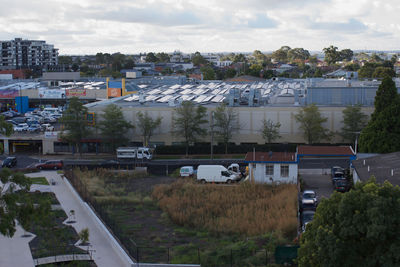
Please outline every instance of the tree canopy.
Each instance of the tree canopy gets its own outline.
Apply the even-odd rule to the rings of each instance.
[[[195,106],[193,102],[187,101],[183,101],[181,105],[175,109],[175,113],[173,117],[174,133],[176,135],[184,138],[184,142],[186,147],[186,156],[188,155],[188,151],[189,145],[193,144],[198,138],[207,135],[207,130],[202,125],[208,122],[205,118],[206,114],[206,108],[200,105]]]
[[[366,127],[361,132],[359,143],[360,151],[370,153],[388,153],[400,150],[400,96],[398,95],[396,86],[394,82],[390,77],[386,77],[382,81],[377,91],[375,98],[375,109],[371,116],[371,118]]]
[[[342,120],[343,125],[342,129],[341,134],[344,140],[347,140],[353,143],[354,143],[357,136],[366,125],[367,123],[368,116],[361,111],[361,105],[356,105],[352,106],[348,106],[342,111],[343,115],[343,122]]]
[[[114,104],[110,104],[104,109],[104,113],[102,115],[102,120],[98,124],[98,126],[101,131],[103,138],[110,142],[112,147],[112,150],[115,151],[116,146],[123,144],[127,141],[126,135],[129,129],[133,127],[130,123],[125,120],[122,112],[121,108]]]
[[[234,133],[239,129],[238,120],[238,113],[234,111],[232,107],[227,107],[225,103],[221,103],[216,109],[214,113],[214,121],[213,130],[214,128],[218,138],[224,143],[225,149],[225,155],[228,151],[228,143],[232,138]]]
[[[193,56],[192,57],[192,62],[194,66],[198,66],[203,65],[208,63],[208,61],[199,53],[201,52],[195,52]]]
[[[275,140],[281,137],[279,134],[279,129],[281,125],[279,122],[275,123],[272,120],[268,119],[269,120],[263,119],[263,124],[261,130],[262,137],[264,138],[265,142],[267,142],[269,144],[273,142]]]
[[[36,203],[34,203],[29,192],[31,184],[31,180],[22,173],[17,172],[13,172],[7,168],[2,168],[0,172],[0,234],[12,238],[16,230],[16,220],[20,223],[23,229],[28,230],[31,223],[35,218],[41,218],[46,216],[50,209],[50,203],[40,200]]]
[[[359,266],[373,267],[378,266],[398,266],[400,259],[400,227],[400,188],[387,182],[382,185],[375,184],[374,178],[365,183],[358,183],[353,190],[344,194],[335,192],[329,199],[323,199],[318,207],[313,221],[309,223],[300,240],[300,247],[298,251],[298,261],[299,267],[340,266],[346,267]]]
[[[149,116],[147,112],[142,113],[140,110],[137,114],[138,121],[137,126],[137,127],[141,134],[143,138],[143,144],[144,146],[148,146],[150,139],[153,134],[154,130],[160,126],[162,119],[160,116],[155,119]]]
[[[214,80],[216,79],[216,75],[214,69],[210,66],[204,66],[200,68],[200,70],[203,76],[203,80]]]
[[[63,126],[63,130],[61,134],[62,139],[79,148],[79,152],[82,153],[81,144],[81,140],[89,135],[90,131],[86,118],[88,109],[81,103],[77,97],[72,97],[69,102],[68,109],[64,112],[63,116],[60,120]]]
[[[321,125],[328,120],[324,116],[323,118],[318,108],[315,104],[311,104],[300,109],[299,113],[295,115],[296,121],[300,123],[300,129],[303,130],[305,140],[310,144],[317,143],[324,139],[329,139],[330,135],[329,130],[326,129]]]

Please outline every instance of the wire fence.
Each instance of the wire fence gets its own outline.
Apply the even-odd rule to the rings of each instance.
[[[85,202],[89,204],[120,244],[122,248],[126,251],[133,261],[140,263],[157,263],[164,264],[173,263],[198,264],[202,266],[266,266],[277,261],[274,259],[278,256],[278,262],[287,266],[293,266],[293,261],[297,256],[297,247],[295,247],[296,254],[293,254],[293,247],[280,247],[279,251],[279,255],[275,255],[271,250],[263,249],[225,249],[217,251],[213,251],[207,250],[191,245],[183,247],[149,247],[137,245],[133,239],[128,235],[124,231],[109,212],[111,206],[98,203],[94,197],[89,193],[85,184],[74,173],[72,169],[65,170],[65,176],[66,176]]]

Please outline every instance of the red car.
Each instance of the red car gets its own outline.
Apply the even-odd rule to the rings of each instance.
[[[43,163],[39,163],[35,165],[37,169],[41,169],[39,170],[46,169],[52,169],[56,170],[58,169],[62,169],[63,165],[63,164],[62,160],[49,160]]]

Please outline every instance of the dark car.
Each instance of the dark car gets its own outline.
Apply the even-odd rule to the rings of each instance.
[[[346,180],[337,180],[336,182],[335,180],[334,189],[338,192],[345,192],[349,191],[350,187],[350,185],[348,181]]]
[[[63,161],[61,160],[50,160],[43,163],[39,163],[35,165],[36,168],[41,170],[44,169],[52,169],[56,170],[58,169],[62,169],[63,165]]]
[[[299,206],[300,212],[301,212],[309,210],[311,211],[315,211],[317,207],[317,203],[312,199],[302,199],[300,203],[300,208]]]
[[[314,211],[304,211],[304,213],[303,211],[301,215],[302,231],[304,232],[306,229],[307,224],[313,220],[315,213]]]
[[[8,157],[2,162],[2,166],[3,168],[5,167],[12,168],[10,167],[15,167],[17,165],[17,161],[16,157]]]

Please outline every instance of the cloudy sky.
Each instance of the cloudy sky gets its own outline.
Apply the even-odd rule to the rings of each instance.
[[[256,50],[269,51],[275,50],[284,45],[318,51],[332,44],[340,48],[388,50],[400,49],[400,0],[217,0],[39,0],[0,0],[0,40],[8,40],[18,37],[29,39],[43,39],[60,49],[60,54],[93,54],[99,52],[112,52],[133,53],[155,51],[171,52],[175,50],[186,52],[248,52]]]

